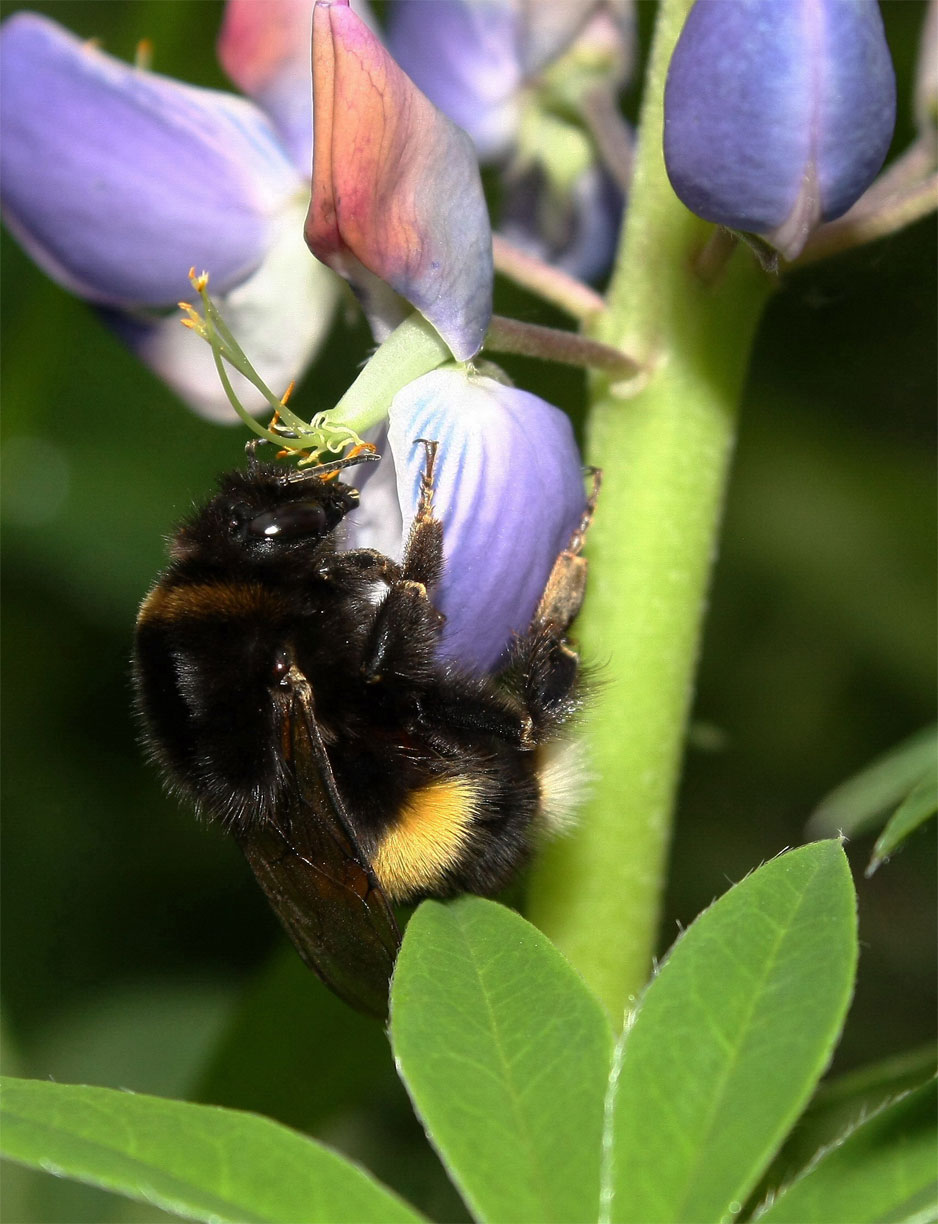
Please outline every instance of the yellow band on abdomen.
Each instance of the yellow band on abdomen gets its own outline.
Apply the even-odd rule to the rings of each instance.
[[[437,888],[443,880],[447,869],[460,861],[470,839],[470,828],[480,797],[478,780],[463,776],[440,779],[412,792],[395,822],[382,837],[372,861],[372,867],[384,892],[393,901],[402,902],[420,892]]]

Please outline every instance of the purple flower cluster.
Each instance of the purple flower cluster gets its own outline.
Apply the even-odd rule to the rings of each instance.
[[[491,239],[474,151],[467,137],[411,84],[370,29],[342,0],[314,6],[310,0],[229,0],[219,46],[222,64],[249,97],[198,89],[119,61],[39,15],[18,13],[0,27],[3,131],[0,152],[3,214],[10,229],[46,273],[99,307],[118,334],[192,405],[215,416],[227,411],[209,348],[167,315],[189,291],[189,267],[209,268],[219,310],[267,383],[282,388],[310,362],[332,317],[340,283],[326,264],[352,283],[380,338],[416,304],[462,361],[479,351],[491,312],[492,273]],[[421,435],[440,440],[436,504],[445,528],[446,571],[437,598],[448,617],[443,649],[447,656],[483,669],[491,666],[530,618],[554,558],[576,526],[585,504],[580,461],[568,419],[560,410],[521,390],[455,367],[427,376],[399,393],[392,405],[382,475],[370,485],[356,539],[399,555],[416,504]],[[310,36],[314,24],[315,159],[311,200]],[[263,408],[252,388],[235,374],[238,396],[251,408]],[[313,259],[302,242],[305,237],[323,262]]]
[[[565,124],[561,64],[576,78],[617,89],[628,71],[632,8],[627,0],[530,4],[520,0],[393,0],[385,46],[367,11],[356,14],[345,0],[228,0],[218,48],[221,64],[244,95],[195,88],[116,59],[43,17],[21,11],[0,26],[0,201],[8,228],[49,276],[89,301],[152,369],[196,409],[217,417],[229,414],[209,349],[170,316],[187,292],[189,268],[208,269],[221,314],[269,386],[284,389],[315,357],[347,280],[380,340],[416,306],[460,363],[477,355],[492,314],[492,235],[479,175],[479,158],[500,167],[504,228],[570,273],[590,277],[608,264],[622,202],[584,136]],[[674,52],[666,89],[664,147],[670,181],[687,206],[709,220],[765,236],[791,258],[815,226],[849,208],[879,170],[891,138],[896,100],[892,69],[875,0],[696,0]],[[444,649],[450,657],[488,669],[530,617],[554,559],[579,520],[584,504],[580,460],[567,417],[544,400],[455,364],[418,379],[393,399],[379,473],[369,475],[355,541],[399,554],[416,502],[421,436],[440,440],[436,504],[445,528],[446,571],[438,597],[447,618]],[[234,373],[235,390],[251,411],[265,407],[254,388]]]

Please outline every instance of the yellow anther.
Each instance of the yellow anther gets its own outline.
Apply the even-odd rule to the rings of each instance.
[[[180,321],[185,326],[196,331],[199,335],[207,336],[205,323],[202,317],[191,304],[181,301],[178,305],[185,315]]]

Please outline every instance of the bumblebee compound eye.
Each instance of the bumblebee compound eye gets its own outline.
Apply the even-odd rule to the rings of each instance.
[[[238,538],[243,538],[246,533],[254,512],[249,505],[239,503],[229,506],[227,512],[227,526],[229,534]]]
[[[243,529],[249,537],[256,539],[293,540],[308,537],[319,537],[326,533],[333,525],[325,508],[320,503],[300,501],[289,503],[253,516],[248,520]]]

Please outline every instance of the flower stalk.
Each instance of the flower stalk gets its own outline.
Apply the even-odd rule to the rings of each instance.
[[[938,172],[908,185],[883,198],[878,193],[874,205],[863,197],[844,216],[819,228],[808,241],[796,262],[800,266],[813,263],[887,236],[900,230],[934,212],[938,203]]]
[[[574,833],[548,847],[534,868],[527,911],[575,965],[618,1023],[648,979],[657,945],[658,926],[673,813],[703,617],[736,429],[738,406],[756,325],[772,285],[745,248],[735,251],[715,284],[704,284],[694,271],[694,257],[711,229],[681,206],[668,183],[661,150],[662,100],[667,65],[690,0],[662,0],[646,87],[627,222],[605,308],[588,330],[593,337],[641,360],[646,372],[627,398],[605,374],[593,375],[593,405],[588,422],[587,461],[604,470],[603,492],[587,546],[591,570],[589,594],[577,630],[582,656],[596,664],[599,678],[585,723],[595,788]]]
[[[618,349],[585,336],[570,332],[500,316],[494,316],[487,331],[484,346],[487,351],[510,353],[538,358],[547,361],[604,371],[614,380],[631,378],[639,371],[639,364]]]

